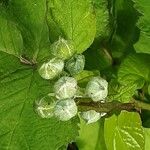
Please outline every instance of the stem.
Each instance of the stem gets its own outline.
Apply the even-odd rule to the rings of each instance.
[[[143,110],[149,110],[150,112],[150,104],[145,103],[140,101],[135,100],[131,102],[127,103],[123,103],[116,101],[108,102],[104,103],[98,102],[94,102],[87,98],[77,98],[76,101],[79,111],[83,111],[94,110],[98,112],[104,112],[110,114],[108,113],[113,113],[113,112],[125,110],[130,112],[132,111],[136,111],[141,112],[141,108]]]
[[[140,101],[134,100],[135,106],[136,107],[137,107],[144,110],[149,110],[150,112],[150,104]]]
[[[20,62],[24,64],[33,66],[37,63],[35,61],[31,60],[32,61],[28,60],[25,56],[23,57],[24,56],[20,56]]]

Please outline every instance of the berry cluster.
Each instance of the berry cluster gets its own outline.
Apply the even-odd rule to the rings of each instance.
[[[77,80],[73,76],[78,74],[84,70],[85,60],[84,55],[80,54],[76,54],[76,52],[73,47],[71,42],[69,42],[64,39],[61,38],[51,46],[51,52],[53,56],[51,59],[46,62],[43,63],[39,69],[39,74],[40,74],[42,78],[51,80],[56,78],[57,77],[61,77],[55,82],[54,87],[54,93],[51,93],[44,97],[38,101],[35,102],[36,110],[37,113],[43,118],[48,118],[55,117],[62,121],[66,121],[72,118],[77,115],[78,111],[78,110],[77,106],[75,102],[75,98],[78,97],[82,98],[84,96],[79,94],[80,88],[78,85]],[[94,101],[98,101],[105,102],[108,92],[108,85],[107,81],[99,76],[98,76],[90,79],[90,80],[87,84],[86,89],[85,87],[84,97],[88,97],[92,99]],[[89,110],[89,111],[79,113],[82,118],[88,123],[96,122],[96,121],[106,114],[104,113],[99,113],[93,110]],[[64,69],[68,72],[66,76],[62,75],[62,73]]]

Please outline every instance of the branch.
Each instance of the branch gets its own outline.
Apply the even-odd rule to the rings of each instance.
[[[150,112],[150,104],[135,100],[131,101],[133,102],[127,103],[123,103],[116,101],[108,102],[104,103],[98,102],[94,102],[87,98],[76,98],[76,100],[75,100],[78,107],[79,111],[83,111],[94,110],[98,112],[105,112],[109,114],[113,113],[113,112],[125,110],[130,112],[132,111],[136,111],[141,112],[141,110],[149,110]]]

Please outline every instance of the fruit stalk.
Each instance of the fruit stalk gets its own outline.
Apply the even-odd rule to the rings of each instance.
[[[94,110],[101,113],[102,112],[108,113],[109,114],[119,111],[125,110],[130,112],[133,111],[141,112],[141,110],[150,110],[150,104],[136,100],[132,100],[131,102],[127,103],[123,103],[118,101],[106,102],[105,103],[99,102],[94,102],[90,100],[92,99],[86,98],[76,98],[76,100],[75,100],[78,107],[79,112],[80,111],[83,111]]]

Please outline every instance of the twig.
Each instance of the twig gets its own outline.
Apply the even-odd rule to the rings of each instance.
[[[78,98],[74,101],[76,101],[79,111],[83,111],[94,110],[98,112],[100,112],[113,113],[113,112],[125,110],[130,112],[131,111],[136,111],[141,112],[141,110],[149,110],[150,112],[150,104],[135,100],[129,103],[123,103],[116,101],[108,102],[104,103],[98,102],[94,102],[89,99],[85,98]]]

